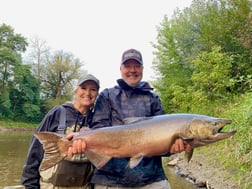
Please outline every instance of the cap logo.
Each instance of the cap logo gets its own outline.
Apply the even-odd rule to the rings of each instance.
[[[130,53],[126,53],[124,56],[124,58],[135,57],[139,58],[140,60],[141,58],[141,57],[138,53],[132,52],[128,52]]]
[[[123,64],[127,61],[131,59],[133,59],[137,61],[138,63],[143,64],[142,60],[142,56],[140,52],[134,49],[130,49],[126,51],[125,51],[122,56],[121,64]]]

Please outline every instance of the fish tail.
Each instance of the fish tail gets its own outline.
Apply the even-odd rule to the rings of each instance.
[[[69,143],[69,141],[65,140],[63,140],[63,137],[55,133],[49,132],[38,132],[33,135],[39,140],[39,142],[43,145],[44,153],[44,157],[40,165],[40,170],[45,170],[53,166],[62,160],[67,156],[66,152],[68,147],[67,143]]]

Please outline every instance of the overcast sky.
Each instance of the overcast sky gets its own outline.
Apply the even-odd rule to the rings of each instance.
[[[160,25],[165,15],[170,18],[176,8],[183,9],[190,6],[192,0],[70,0],[0,0],[1,4],[0,9],[0,24],[4,23],[11,26],[15,32],[20,34],[28,39],[32,38],[32,36],[37,36],[40,40],[45,40],[48,46],[55,50],[62,50],[65,52],[70,52],[84,63],[84,67],[88,72],[97,76],[100,80],[102,88],[115,86],[116,79],[120,78],[120,73],[119,69],[121,56],[123,51],[130,48],[136,48],[142,52],[144,64],[144,80],[148,81],[153,80],[153,76],[152,64],[153,56],[152,52],[156,49],[152,48],[151,42],[156,43],[157,30],[156,27]]]

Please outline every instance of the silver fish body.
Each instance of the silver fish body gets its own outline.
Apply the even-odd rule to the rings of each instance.
[[[125,124],[116,126],[105,127],[98,129],[81,132],[72,140],[80,139],[86,142],[86,149],[85,154],[92,163],[98,168],[103,166],[113,157],[117,158],[130,157],[129,166],[132,168],[138,165],[143,157],[148,157],[167,154],[176,139],[181,138],[191,145],[192,150],[188,155],[188,161],[190,160],[193,152],[193,148],[207,145],[214,142],[228,138],[236,133],[234,130],[227,132],[221,132],[221,129],[226,125],[231,123],[231,120],[222,118],[217,118],[204,115],[194,114],[164,114],[166,115],[152,116],[154,117],[129,118],[125,119]],[[72,145],[72,141],[68,141],[54,133],[46,132],[40,132],[35,134],[35,135],[43,145],[45,152],[44,156],[46,157],[42,162],[40,169],[47,169],[67,156],[66,152],[68,147]],[[53,145],[55,149],[52,148]]]

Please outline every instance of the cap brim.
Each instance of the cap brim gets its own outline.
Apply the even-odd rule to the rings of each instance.
[[[138,62],[139,64],[143,64],[142,61],[141,61],[138,59],[130,57],[131,58],[128,58],[124,60],[123,60],[121,64],[125,64],[128,60],[134,60]]]

